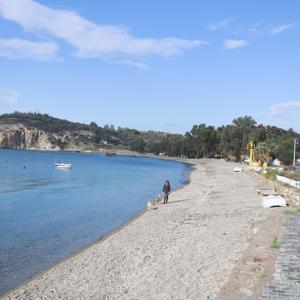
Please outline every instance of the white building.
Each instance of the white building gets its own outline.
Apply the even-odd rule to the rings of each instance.
[[[276,158],[277,159],[273,160],[272,165],[275,166],[280,166],[281,165],[281,161]]]

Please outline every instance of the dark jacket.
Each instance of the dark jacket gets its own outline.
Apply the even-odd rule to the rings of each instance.
[[[170,184],[164,184],[163,188],[163,192],[166,193],[170,193],[171,189],[171,188]]]

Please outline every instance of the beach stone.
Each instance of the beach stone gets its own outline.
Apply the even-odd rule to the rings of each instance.
[[[258,184],[257,178],[245,172],[237,173],[232,171],[234,163],[211,159],[194,160],[195,167],[189,184],[171,194],[168,205],[161,205],[157,211],[148,211],[113,234],[55,266],[43,274],[1,298],[7,300],[16,299],[17,295],[24,299],[22,290],[26,292],[26,299],[60,299],[129,299],[147,299],[151,300],[170,299],[215,299],[221,288],[228,280],[235,265],[242,257],[249,244],[249,240],[253,235],[253,229],[266,219],[267,213],[261,204],[261,199],[256,192]],[[245,295],[249,294],[249,283],[243,291]]]
[[[253,293],[250,289],[246,288],[240,288],[241,293],[247,296],[248,297],[252,296],[253,294]]]

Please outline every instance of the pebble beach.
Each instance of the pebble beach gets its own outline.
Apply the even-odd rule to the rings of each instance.
[[[236,173],[232,171],[236,164],[220,160],[193,160],[194,167],[187,185],[171,194],[167,205],[159,205],[157,210],[146,211],[138,217],[112,234],[53,267],[5,295],[0,299],[214,299],[228,279],[235,265],[249,245],[249,240],[267,217],[267,213],[261,205],[261,200],[256,192],[258,181],[256,177],[246,172]]]

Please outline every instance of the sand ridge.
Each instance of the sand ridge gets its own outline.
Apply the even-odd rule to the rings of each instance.
[[[168,205],[160,205],[158,209],[144,214],[106,239],[95,244],[63,262],[4,296],[3,299],[212,299],[216,297],[220,289],[228,279],[236,263],[242,256],[243,251],[247,248],[254,228],[259,227],[268,214],[261,205],[261,201],[255,191],[258,183],[255,177],[244,172],[240,173],[233,173],[234,164],[220,160],[194,160],[195,167],[189,184],[170,195],[170,199]]]

